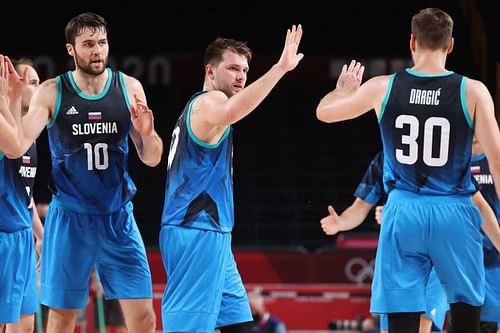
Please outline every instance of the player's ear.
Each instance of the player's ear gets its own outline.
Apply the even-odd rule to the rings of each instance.
[[[453,36],[450,40],[447,50],[447,54],[450,54],[452,51],[454,47],[454,40]]]
[[[66,47],[67,51],[70,56],[74,56],[74,48],[72,44],[68,43],[67,42]]]

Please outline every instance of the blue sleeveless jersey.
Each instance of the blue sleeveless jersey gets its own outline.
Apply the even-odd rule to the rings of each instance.
[[[232,164],[232,138],[231,127],[228,127],[223,136],[217,144],[207,144],[195,137],[190,127],[190,116],[192,104],[197,97],[206,92],[200,92],[192,96],[182,113],[173,132],[168,159],[168,166],[165,197],[162,218],[162,226],[172,225],[224,232],[230,232],[234,226],[233,205]]]
[[[387,198],[384,191],[383,178],[383,167],[384,163],[383,158],[383,152],[379,152],[374,157],[365,173],[354,194],[357,197],[365,201],[366,202],[374,205],[381,201],[385,202]]]
[[[57,98],[52,122],[47,126],[52,162],[52,181],[51,188],[60,205],[71,211],[86,214],[107,214],[118,211],[123,205],[132,199],[136,191],[135,185],[129,176],[127,164],[128,156],[128,136],[131,125],[130,116],[130,107],[122,73],[108,69],[108,79],[102,92],[94,96],[84,95],[75,82],[71,71],[56,78],[57,86]]]
[[[30,204],[33,190],[34,180],[37,168],[37,157],[36,146],[34,143],[27,152],[20,158],[13,160],[6,158],[0,150],[0,232],[13,232],[27,228],[31,228],[32,222],[31,212],[27,209]]]
[[[382,103],[379,122],[384,149],[384,185],[387,193],[395,188],[422,194],[437,195],[472,194],[475,188],[471,180],[470,167],[473,130],[473,122],[467,109],[465,89],[466,78],[453,72],[430,76],[407,69],[391,76],[387,93]]]
[[[494,212],[498,222],[500,218],[500,202],[496,192],[492,177],[486,157],[483,153],[476,156],[472,156],[471,167],[471,173],[480,187],[480,191]],[[495,266],[496,267],[500,267],[500,255],[489,238],[488,238],[481,229],[483,236],[484,262],[487,267]]]

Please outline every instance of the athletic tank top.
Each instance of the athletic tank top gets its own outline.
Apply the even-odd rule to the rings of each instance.
[[[27,228],[31,228],[32,222],[31,212],[27,209],[31,202],[32,195],[37,166],[37,155],[36,146],[34,143],[27,152],[22,157],[13,160],[6,158],[1,151],[0,154],[0,232],[12,232]]]
[[[136,188],[128,173],[128,136],[131,125],[129,103],[122,73],[107,69],[108,79],[102,91],[97,95],[86,95],[78,87],[70,71],[56,78],[57,88],[57,98],[52,122],[47,126],[52,162],[52,184],[51,188],[58,203],[67,209],[78,213],[99,214],[108,214],[116,211],[133,198]]]
[[[234,226],[233,205],[232,164],[232,138],[231,127],[228,128],[217,144],[207,144],[196,138],[190,127],[190,117],[192,105],[195,99],[205,92],[199,92],[191,97],[184,109],[173,132],[168,159],[168,166],[165,197],[162,218],[162,226],[171,225],[224,232],[230,232]]]
[[[466,78],[453,72],[448,72],[437,75],[427,75],[407,69],[391,76],[387,92],[381,107],[379,122],[384,149],[384,185],[387,193],[395,188],[423,194],[437,195],[470,194],[474,192],[470,171],[471,149],[474,124],[467,109],[465,89]]]

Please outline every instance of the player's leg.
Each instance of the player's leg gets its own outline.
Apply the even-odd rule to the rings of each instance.
[[[387,313],[389,318],[388,322],[389,332],[418,332],[419,328],[420,316],[426,309],[425,296],[425,287],[431,268],[431,263],[427,255],[427,237],[424,231],[429,221],[426,211],[426,204],[420,204],[420,197],[416,198],[411,196],[417,196],[404,191],[392,191],[387,204],[385,205],[376,257],[374,280],[372,284],[372,292],[371,313]]]
[[[221,251],[226,251],[228,254],[228,258],[225,271],[226,272],[220,309],[216,324],[216,327],[219,327],[222,333],[247,333],[251,332],[253,325],[253,320],[246,291],[236,265],[229,241]]]
[[[451,321],[454,333],[479,333],[479,323],[480,307],[483,303],[485,290],[484,281],[484,266],[480,264],[483,260],[482,237],[480,233],[481,217],[478,210],[472,203],[469,197],[450,197],[442,199],[449,202],[439,207],[429,207],[435,217],[430,226],[429,232],[431,239],[430,254],[437,274],[443,286],[450,304]]]
[[[489,333],[491,332],[496,333],[497,327],[497,322],[500,318],[500,266],[497,266],[500,261],[500,255],[497,251],[496,256],[495,264],[490,266],[485,266],[485,300],[481,310],[481,333]]]
[[[422,315],[420,325],[420,333],[428,333],[432,331],[442,331],[445,322],[446,314],[449,309],[449,307],[446,294],[434,268],[432,269],[426,287],[426,312]]]
[[[2,255],[2,259],[5,264],[0,270],[0,279],[1,283],[0,292],[0,324],[2,328],[0,332],[5,328],[14,325],[10,331],[23,327],[27,327],[29,320],[23,317],[31,317],[31,324],[30,328],[33,329],[33,314],[36,312],[38,299],[37,294],[37,279],[35,249],[31,228],[10,233],[0,232],[0,252]]]
[[[36,269],[36,264],[35,245],[33,241],[33,236],[29,232],[27,242],[29,244],[26,250],[26,256],[31,256],[31,260],[28,260],[28,271],[26,275],[26,282],[23,295],[20,314],[21,314],[19,322],[6,325],[6,333],[32,333],[34,329],[34,314],[38,307],[38,300],[37,287],[38,275]]]
[[[215,328],[220,309],[229,253],[223,250],[230,246],[230,235],[226,233],[171,226],[163,226],[160,235],[160,248],[165,269],[169,279],[163,296],[162,307],[163,332],[213,332]]]
[[[133,208],[132,203],[128,203],[119,211],[103,218],[96,224],[99,237],[99,249],[96,260],[96,268],[103,286],[106,299],[119,299],[129,332],[136,332],[145,333],[154,332],[156,320],[152,303],[152,280],[144,244],[132,212]]]
[[[133,333],[154,332],[155,326],[155,317],[152,303],[152,299],[120,299],[120,303],[124,316],[128,332]]]
[[[96,225],[94,220],[88,215],[76,213],[66,210],[53,199],[46,219],[42,255],[42,264],[40,278],[41,285],[40,290],[40,302],[50,307],[47,326],[47,333],[69,333],[74,331],[78,311],[86,306],[89,293],[89,279],[95,262],[96,250]]]

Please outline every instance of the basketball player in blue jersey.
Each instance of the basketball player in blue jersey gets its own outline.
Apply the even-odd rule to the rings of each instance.
[[[148,166],[155,166],[160,162],[162,151],[162,141],[155,132],[152,112],[148,109],[144,91],[139,81],[120,72],[106,68],[109,50],[106,21],[99,15],[92,13],[83,13],[71,19],[65,28],[67,53],[74,58],[75,70],[44,82],[33,96],[28,114],[23,120],[24,140],[32,143],[47,124],[52,161],[52,181],[53,197],[45,223],[45,233],[42,251],[41,288],[41,303],[50,307],[47,329],[49,333],[74,331],[77,310],[84,308],[87,302],[90,272],[95,265],[99,273],[106,297],[110,299],[119,299],[129,332],[154,332],[155,318],[152,303],[152,282],[144,245],[133,215],[132,199],[136,190],[127,170],[128,148],[128,135],[132,139],[141,160]]]
[[[334,122],[354,118],[374,109],[378,117],[384,149],[384,184],[388,197],[384,212],[376,261],[372,293],[371,312],[389,314],[389,332],[418,333],[420,313],[425,311],[425,283],[433,266],[445,289],[452,314],[452,324],[456,332],[479,333],[480,307],[484,300],[484,267],[477,264],[479,257],[482,261],[482,246],[480,230],[481,218],[471,199],[474,188],[470,173],[472,137],[475,133],[485,152],[496,184],[500,183],[500,133],[494,115],[493,101],[486,87],[478,81],[468,79],[445,68],[446,58],[453,48],[452,28],[453,22],[449,15],[437,8],[426,8],[413,16],[410,45],[414,66],[392,75],[375,77],[361,85],[364,68],[359,62],[353,61],[343,67],[336,89],[326,95],[317,106],[317,117],[323,122]]]
[[[205,77],[202,91],[194,94],[185,107],[173,132],[168,159],[168,168],[160,240],[160,247],[168,280],[162,303],[163,332],[213,332],[217,326],[224,333],[251,332],[252,318],[247,296],[231,250],[231,231],[234,224],[232,174],[232,125],[250,114],[262,101],[285,74],[295,68],[303,57],[302,53],[297,53],[303,30],[300,25],[288,30],[283,51],[279,61],[266,73],[252,84],[245,88],[251,53],[250,49],[243,43],[232,39],[218,38],[207,47],[205,55]]]
[[[486,290],[484,303],[481,309],[481,333],[496,333],[497,329],[497,324],[500,319],[500,254],[498,248],[496,248],[490,239],[483,234],[483,244],[485,275],[485,284]],[[472,151],[471,172],[480,186],[480,190],[488,203],[492,208],[495,214],[497,221],[500,221],[500,202],[493,183],[493,178],[486,158],[477,139],[474,136]]]
[[[36,169],[36,150],[31,149],[23,154],[19,159],[12,159],[22,147],[22,134],[20,118],[27,111],[30,99],[39,82],[38,75],[32,66],[28,63],[24,63],[14,66],[9,59],[0,55],[0,194],[2,198],[0,204],[0,268],[0,333],[6,325],[6,333],[33,331],[33,318],[38,306],[35,246],[33,239],[33,229],[38,240],[43,237],[43,229],[36,213],[29,214],[28,206],[32,204],[32,191]],[[22,73],[22,79],[15,73],[16,69]],[[18,143],[12,142],[15,138],[19,139]],[[13,114],[9,113],[14,110]]]
[[[352,230],[362,223],[375,205],[380,202],[384,203],[386,199],[383,183],[383,153],[379,152],[372,160],[361,181],[355,191],[355,200],[342,214],[338,215],[332,206],[328,206],[329,215],[320,220],[323,231],[328,235],[334,235],[342,231]],[[438,278],[434,270],[431,271],[425,290],[425,300],[426,308],[425,313],[421,315],[420,322],[419,333],[430,333],[432,328],[433,331],[441,331],[443,327],[448,305],[445,294]],[[388,325],[387,321],[387,317],[384,313],[381,317],[381,323],[380,327],[383,332],[387,332]]]
[[[30,197],[30,202],[28,207],[32,214],[32,227],[35,238],[36,253],[39,257],[41,255],[41,249],[43,238],[43,225],[38,215],[33,197],[33,191],[38,159],[36,145],[34,142],[29,149],[19,158],[16,161],[18,172],[21,176],[27,192]],[[23,96],[22,105],[22,114],[23,118],[27,114],[29,107],[29,103],[33,93],[40,84],[40,79],[31,59],[25,58],[21,58],[19,59],[14,59],[13,62],[14,67],[18,75],[21,75],[26,71],[28,85],[29,89]],[[37,266],[40,262],[40,258],[39,258]]]

